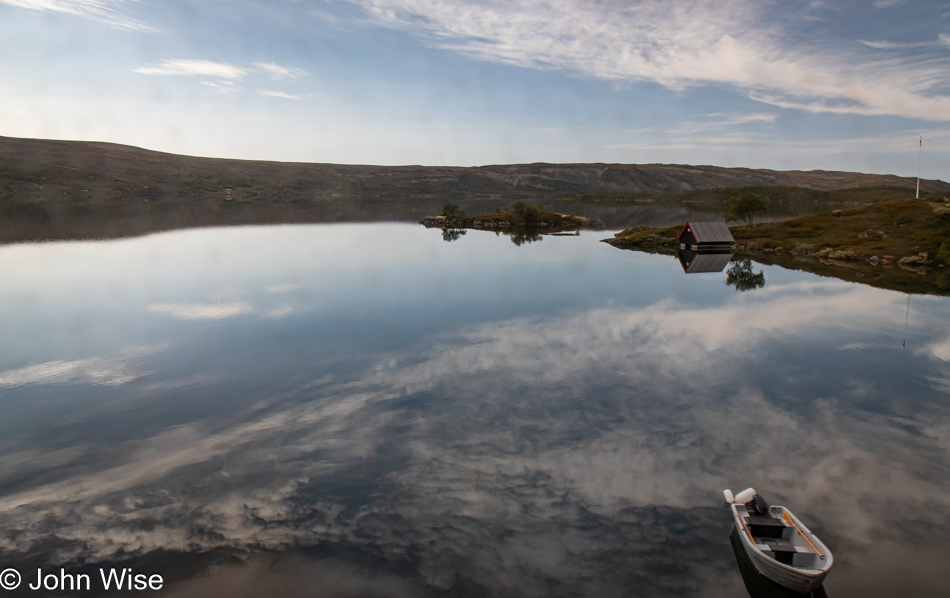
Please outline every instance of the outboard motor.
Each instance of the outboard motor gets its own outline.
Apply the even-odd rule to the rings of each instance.
[[[736,503],[745,504],[750,502],[757,493],[754,489],[750,487],[740,492],[734,496],[734,500]]]
[[[745,490],[734,495],[734,502],[744,504],[751,515],[766,516],[770,514],[770,505],[759,495],[757,491],[750,487]],[[731,494],[728,490],[724,492],[728,501]]]
[[[747,508],[748,508],[757,515],[762,516],[768,516],[770,512],[770,505],[760,494],[756,493],[752,500],[748,503]]]

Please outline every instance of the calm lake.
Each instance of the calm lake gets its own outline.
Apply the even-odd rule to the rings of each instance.
[[[162,595],[247,597],[690,596],[716,598],[747,596],[730,543],[732,521],[720,491],[755,486],[771,503],[788,506],[834,551],[835,563],[824,585],[831,597],[948,596],[950,583],[950,298],[904,294],[754,263],[766,284],[743,293],[726,283],[726,272],[686,274],[676,258],[615,249],[599,241],[613,233],[593,230],[516,245],[507,236],[473,230],[448,243],[439,231],[402,223],[200,228],[113,241],[36,243],[0,246],[0,567],[16,568],[25,584],[10,596],[67,595],[60,591],[27,591],[38,570],[97,573],[102,567],[126,567],[165,578]]]

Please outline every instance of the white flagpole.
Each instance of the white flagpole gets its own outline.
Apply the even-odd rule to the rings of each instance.
[[[920,137],[919,142],[918,170],[917,184],[916,199],[919,199],[920,177],[920,165],[921,161],[922,143],[922,137]]]

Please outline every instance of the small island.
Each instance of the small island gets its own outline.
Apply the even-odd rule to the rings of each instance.
[[[455,204],[447,203],[443,206],[442,215],[425,217],[420,223],[429,228],[462,230],[466,229],[489,230],[514,234],[527,231],[546,234],[597,228],[602,228],[602,223],[596,220],[578,215],[569,215],[545,211],[540,205],[517,200],[512,206],[497,209],[492,213],[476,216],[469,216]]]

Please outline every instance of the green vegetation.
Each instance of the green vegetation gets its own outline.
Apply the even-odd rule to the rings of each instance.
[[[752,221],[755,216],[768,210],[770,203],[770,199],[757,193],[750,191],[746,191],[730,198],[730,209],[728,213],[725,217],[725,221],[736,221],[745,220],[748,225],[752,225]]]
[[[598,221],[588,218],[544,211],[540,205],[517,201],[513,205],[503,209],[498,209],[493,213],[470,217],[465,215],[464,211],[451,209],[448,213],[462,214],[455,217],[446,216],[446,209],[443,207],[443,214],[435,217],[427,217],[420,222],[428,227],[460,229],[501,229],[524,230],[543,229],[546,233],[597,227],[601,225]]]
[[[874,205],[818,214],[784,222],[760,224],[754,227],[737,227],[731,230],[737,242],[750,250],[785,251],[798,255],[814,254],[818,257],[849,261],[868,260],[875,256],[883,262],[888,255],[894,260],[927,254],[923,261],[936,262],[942,248],[950,236],[950,210],[934,203],[910,199],[878,203]]]
[[[949,239],[942,242],[938,248],[935,258],[935,262],[939,264],[950,264],[950,239]]]
[[[466,211],[456,204],[448,202],[443,205],[441,216],[451,220],[465,219],[466,215]]]
[[[676,239],[684,225],[677,225],[672,227],[658,228],[643,226],[628,228],[618,233],[612,238],[603,240],[616,247],[622,248],[639,249],[666,248],[674,251],[678,246]]]
[[[488,230],[507,235],[518,246],[542,240],[542,234],[560,233],[566,231],[574,231],[584,228],[594,228],[602,226],[600,222],[580,216],[574,216],[544,211],[540,205],[521,201],[517,201],[512,205],[503,209],[497,209],[492,213],[471,217],[465,216],[463,211],[449,203],[444,206],[442,215],[434,217],[426,217],[420,223],[429,228],[441,228],[445,241],[455,241],[465,234],[465,229]],[[456,217],[447,216],[453,213]]]
[[[541,205],[537,204],[529,203],[520,200],[517,201],[508,209],[519,217],[523,222],[525,226],[530,226],[540,219],[540,216],[544,213]]]
[[[913,197],[914,189],[891,186],[876,185],[832,190],[825,190],[793,186],[758,186],[703,189],[671,193],[621,191],[613,189],[600,189],[587,192],[555,195],[554,199],[567,202],[616,206],[649,204],[672,205],[688,205],[691,209],[705,210],[715,213],[723,213],[729,210],[730,199],[741,194],[754,193],[770,199],[770,213],[777,215],[786,215],[806,213],[810,211],[819,212],[829,209],[847,207],[903,198]],[[947,195],[946,192],[922,192],[923,199],[938,200]]]

